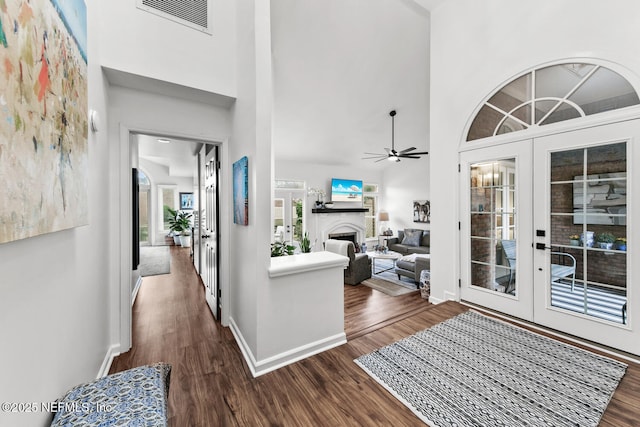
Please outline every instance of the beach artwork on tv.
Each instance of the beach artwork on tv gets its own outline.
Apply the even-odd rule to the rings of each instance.
[[[363,183],[359,180],[352,180],[333,178],[331,185],[331,200],[334,202],[362,202],[363,196]]]
[[[88,186],[87,27],[86,6],[84,0],[1,0],[0,5],[0,62],[2,69],[0,88],[0,177],[3,188],[0,194],[0,243],[8,242],[88,224]]]

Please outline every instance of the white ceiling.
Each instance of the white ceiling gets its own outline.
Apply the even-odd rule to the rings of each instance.
[[[378,167],[386,162],[375,164],[370,160],[361,160],[365,151],[384,153],[384,147],[391,147],[391,121],[388,111],[397,110],[395,121],[395,140],[397,150],[413,146],[428,152],[429,15],[425,9],[433,7],[445,0],[324,0],[280,0],[271,4],[274,100],[273,142],[275,158],[320,164],[341,164],[359,167]]]
[[[395,143],[398,150],[413,146],[420,151],[428,151],[429,109],[428,91],[429,77],[429,12],[446,0],[280,0],[271,4],[274,99],[273,145],[275,158],[320,164],[345,165],[360,167],[380,167],[389,163],[361,159],[365,152],[385,153],[384,148],[391,146],[391,120],[388,112],[395,109]],[[192,176],[193,159],[198,142],[174,140],[169,144],[158,143],[158,135],[138,135],[140,157],[167,167],[170,176],[183,177]]]
[[[194,156],[198,149],[203,143],[169,138],[163,138],[170,140],[170,143],[162,143],[157,141],[163,137],[139,134],[137,136],[139,151],[139,157],[152,162],[166,167],[168,175],[174,177],[193,177],[195,163]]]

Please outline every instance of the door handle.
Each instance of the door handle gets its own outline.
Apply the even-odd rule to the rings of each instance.
[[[210,237],[210,235],[202,235],[201,238],[206,239]]]
[[[546,247],[544,243],[536,243],[536,249],[540,250],[551,249],[553,249],[550,247]]]

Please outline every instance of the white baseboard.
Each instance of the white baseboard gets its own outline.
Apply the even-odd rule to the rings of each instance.
[[[116,349],[119,348],[119,345],[112,345],[107,351],[107,352],[101,366],[96,379],[102,378],[108,374],[114,358],[120,354]]]
[[[132,294],[131,305],[133,306],[134,303],[138,292],[142,283],[142,276],[138,276],[138,278]]]
[[[254,356],[243,337],[233,318],[230,318],[230,328],[239,346],[247,364],[253,376],[257,377],[303,359],[346,343],[346,334],[343,332],[287,351],[260,361],[256,360]]]

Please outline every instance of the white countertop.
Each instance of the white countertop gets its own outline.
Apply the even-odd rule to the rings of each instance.
[[[343,269],[347,267],[349,263],[348,257],[325,251],[320,252],[316,252],[271,258],[271,263],[268,272],[271,278],[325,269],[340,267]]]

